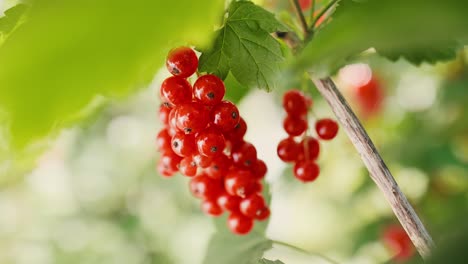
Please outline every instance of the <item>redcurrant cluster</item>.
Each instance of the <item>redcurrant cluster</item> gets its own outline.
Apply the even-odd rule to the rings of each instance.
[[[294,167],[293,171],[296,178],[303,182],[310,182],[315,180],[318,176],[320,172],[320,168],[315,161],[318,157],[320,152],[320,145],[317,139],[307,134],[308,126],[309,128],[307,114],[312,105],[312,99],[301,92],[297,90],[290,90],[283,95],[283,107],[287,114],[282,126],[287,133],[290,136],[280,141],[277,147],[277,154],[282,161],[294,163]],[[330,140],[334,138],[338,131],[338,124],[331,119],[325,118],[317,121],[315,125],[316,132],[319,138],[323,140]],[[297,138],[302,138],[298,143]]]
[[[244,140],[247,124],[240,115],[236,106],[231,102],[223,99],[225,92],[225,86],[222,80],[216,76],[208,74],[199,77],[192,86],[186,78],[194,74],[198,65],[198,59],[194,51],[187,47],[179,47],[169,52],[166,63],[167,68],[173,76],[164,80],[161,86],[160,92],[163,103],[160,107],[159,115],[164,127],[157,135],[157,148],[162,153],[158,165],[159,174],[169,178],[179,171],[185,176],[192,177],[189,184],[192,194],[196,197],[202,199],[201,208],[203,212],[211,216],[219,216],[225,211],[229,211],[228,226],[234,234],[248,234],[253,227],[255,220],[264,220],[269,217],[270,211],[261,193],[263,187],[261,181],[267,173],[266,163],[257,158],[257,152],[254,145]]]

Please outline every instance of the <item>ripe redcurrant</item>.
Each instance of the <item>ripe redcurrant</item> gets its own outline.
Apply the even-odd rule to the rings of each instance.
[[[308,126],[308,124],[306,118],[302,116],[292,116],[288,115],[284,120],[283,125],[284,130],[291,136],[298,136],[305,132]]]
[[[219,206],[224,209],[232,212],[236,212],[239,211],[239,205],[241,201],[241,198],[237,196],[231,195],[226,192],[225,192],[218,196],[218,197],[217,201]]]
[[[254,192],[255,186],[255,181],[250,171],[243,170],[233,169],[226,176],[224,182],[226,191],[231,195],[235,195],[243,198],[249,195]]]
[[[279,142],[277,149],[277,154],[280,159],[285,162],[292,162],[296,160],[301,151],[301,149],[299,145],[293,138],[289,137]]]
[[[334,120],[327,118],[323,119],[321,119],[316,122],[315,128],[318,136],[322,139],[326,140],[330,140],[332,139],[337,135],[338,131],[338,125]]]
[[[171,150],[171,137],[167,129],[163,129],[157,134],[156,139],[156,146],[158,151],[163,153]]]
[[[198,149],[199,153],[206,156],[214,156],[222,154],[224,149],[226,145],[225,139],[222,133],[216,129],[210,128],[211,129],[206,129],[198,133],[196,138],[196,142]]]
[[[320,145],[318,140],[313,137],[309,136],[306,136],[299,144],[300,150],[299,155],[298,155],[296,160],[298,161],[307,160],[315,160],[318,158],[320,151]]]
[[[257,152],[255,146],[252,144],[247,142],[243,142],[240,146],[238,146],[232,150],[231,154],[233,161],[234,164],[242,168],[250,168],[254,166],[256,164],[257,160]]]
[[[257,193],[255,193],[243,199],[240,203],[240,211],[246,216],[250,218],[254,218],[261,214],[263,209],[266,207],[265,201],[261,195]]]
[[[160,91],[162,100],[167,102],[173,105],[178,105],[191,102],[192,98],[192,88],[190,84],[186,79],[179,77],[175,76],[171,76],[163,81]]]
[[[196,70],[198,66],[198,59],[195,53],[191,48],[187,47],[179,47],[174,49],[169,52],[166,61],[166,66],[169,72],[173,75],[182,77],[186,78],[192,75]]]
[[[182,157],[189,157],[197,153],[195,141],[195,139],[193,135],[186,135],[186,134],[182,132],[178,132],[172,137],[171,144],[172,150],[178,155]]]
[[[204,75],[198,78],[193,87],[193,92],[195,97],[200,103],[213,106],[221,102],[225,94],[225,87],[223,81],[215,75],[207,74],[209,75]]]
[[[294,176],[298,179],[303,182],[310,182],[315,180],[318,176],[320,171],[319,167],[314,161],[310,160],[305,160],[307,161],[301,161],[296,163],[294,167]]]
[[[186,157],[182,159],[179,165],[179,171],[184,175],[190,177],[192,177],[196,175],[198,167],[197,166],[195,162],[192,157]]]
[[[228,101],[223,101],[215,106],[212,111],[213,118],[212,119],[214,124],[222,130],[226,132],[231,130],[239,123],[240,117],[239,112],[236,106],[232,103]]]
[[[181,105],[176,108],[176,123],[177,127],[185,133],[190,134],[202,131],[207,125],[209,120],[208,111],[203,105],[196,103],[185,104]]]
[[[216,179],[220,179],[225,176],[232,164],[232,162],[226,155],[222,154],[219,155],[214,157],[213,158],[211,163],[206,169],[206,171],[207,175],[211,177]]]
[[[240,235],[244,235],[248,233],[252,230],[254,224],[253,219],[249,218],[239,213],[232,212],[228,218],[228,226],[233,233]]]
[[[284,110],[289,114],[287,115],[296,116],[303,116],[307,114],[308,107],[310,106],[311,102],[312,101],[308,102],[308,100],[303,93],[297,90],[289,90],[284,94],[283,99],[283,106]]]
[[[216,199],[218,195],[222,192],[222,186],[221,182],[210,177],[205,174],[202,174],[191,178],[190,183],[190,189],[192,193],[195,197],[207,199]]]
[[[216,217],[222,215],[223,211],[223,209],[218,205],[216,200],[204,200],[201,205],[202,211],[208,215]]]

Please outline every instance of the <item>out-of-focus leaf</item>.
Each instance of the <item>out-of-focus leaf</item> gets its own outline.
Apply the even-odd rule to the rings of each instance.
[[[230,70],[239,83],[250,88],[256,87],[268,90],[274,89],[280,72],[279,63],[283,61],[283,56],[280,45],[269,33],[280,30],[285,30],[285,27],[275,19],[274,15],[249,1],[233,1],[228,10],[228,16],[223,27],[217,31],[217,35],[213,47],[208,50],[204,50],[200,58],[199,69],[200,71],[214,74],[225,80]]]
[[[19,24],[21,19],[25,13],[28,7],[24,4],[19,4],[13,7],[12,7],[4,12],[4,16],[0,18],[0,44],[1,44],[8,34],[14,30],[18,25]]]
[[[310,68],[319,73],[325,74],[341,65],[351,56],[373,47],[378,51],[394,59],[403,56],[412,62],[418,64],[424,61],[433,62],[444,59],[452,58],[458,41],[464,44],[468,39],[468,21],[465,16],[468,8],[468,2],[463,0],[448,0],[444,1],[432,0],[415,0],[411,1],[399,0],[370,0],[356,2],[352,0],[342,0],[328,25],[322,29],[304,49],[295,65],[304,68]]]
[[[262,260],[261,258],[258,262],[258,264],[283,264],[285,263],[279,260],[272,261],[264,258]]]
[[[54,135],[62,128],[82,118],[80,111],[99,95],[111,97],[120,97],[126,95],[149,82],[162,62],[169,48],[182,44],[203,45],[207,44],[213,26],[222,12],[223,1],[200,0],[194,6],[192,1],[184,0],[173,2],[140,0],[66,1],[36,0],[28,11],[28,19],[11,33],[0,48],[0,109],[4,133],[0,147],[0,156],[8,156],[19,160],[25,147],[48,135]]]
[[[249,90],[248,88],[238,82],[232,74],[233,73],[229,73],[224,81],[226,88],[226,98],[233,102],[237,104],[242,98],[248,94]]]

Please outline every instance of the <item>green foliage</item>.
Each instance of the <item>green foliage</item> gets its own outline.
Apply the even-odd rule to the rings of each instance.
[[[403,57],[414,63],[419,64],[425,61],[431,63],[441,60],[453,58],[458,43],[464,44],[468,38],[468,20],[466,20],[466,11],[468,7],[468,2],[461,0],[449,0],[445,1],[431,0],[415,0],[411,1],[399,0],[374,0],[355,2],[351,0],[342,0],[330,23],[316,34],[314,38],[304,49],[295,65],[304,68],[309,67],[319,73],[328,73],[343,64],[347,58],[370,48],[374,48],[379,52],[394,60]]]
[[[4,12],[4,16],[0,18],[0,45],[9,33],[10,33],[17,27],[28,8],[25,4],[19,4],[9,9]]]
[[[203,72],[213,73],[223,79],[225,79],[230,71],[240,84],[249,87],[256,87],[268,90],[274,89],[277,85],[277,79],[280,73],[280,64],[283,60],[283,55],[280,44],[269,34],[275,31],[285,30],[285,27],[276,20],[274,15],[248,1],[233,2],[228,9],[228,15],[223,27],[216,32],[217,37],[212,48],[208,50],[204,50],[200,60],[199,70]]]
[[[248,87],[245,86],[239,83],[232,74],[233,73],[229,73],[224,81],[226,88],[226,92],[225,97],[231,101],[235,103],[238,103],[249,91]]]
[[[262,258],[264,259],[259,260],[258,263],[259,264],[285,264],[282,261],[278,260],[273,261],[266,259]]]

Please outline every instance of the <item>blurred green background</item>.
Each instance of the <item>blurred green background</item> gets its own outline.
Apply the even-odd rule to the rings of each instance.
[[[97,48],[97,55],[104,59],[115,58],[100,65],[83,65],[78,52],[72,68],[78,76],[83,67],[94,67],[96,75],[82,76],[82,82],[71,84],[53,99],[63,102],[57,106],[43,105],[33,96],[50,96],[49,92],[66,83],[67,77],[52,79],[50,88],[39,86],[32,97],[24,95],[29,91],[13,90],[9,87],[0,87],[0,110],[13,109],[16,123],[11,126],[24,134],[11,135],[3,124],[0,133],[0,263],[10,264],[89,263],[158,263],[201,264],[211,236],[215,231],[212,220],[201,213],[198,201],[188,193],[187,178],[178,175],[169,180],[156,174],[155,161],[158,157],[153,140],[161,124],[157,117],[159,85],[167,75],[164,68],[153,74],[161,65],[167,48],[182,42],[203,43],[207,37],[194,37],[200,29],[206,36],[218,18],[213,10],[211,18],[200,25],[190,25],[192,33],[179,38],[173,33],[174,43],[163,43],[164,38],[141,38],[136,46],[123,35],[122,42],[105,54],[106,42]],[[360,117],[397,181],[437,243],[442,244],[456,234],[459,225],[467,219],[468,199],[468,56],[462,51],[452,62],[416,67],[402,60],[394,63],[373,54],[363,57],[337,72],[334,79]],[[382,231],[397,221],[383,196],[370,179],[358,155],[342,130],[332,142],[323,143],[319,161],[322,171],[317,182],[305,185],[293,179],[290,168],[276,157],[276,143],[286,135],[282,129],[282,113],[278,94],[251,89],[239,102],[239,108],[249,127],[246,138],[257,146],[259,157],[265,160],[269,169],[267,178],[272,194],[272,215],[266,232],[269,238],[287,243],[315,253],[308,255],[284,246],[276,246],[265,253],[265,257],[289,263],[329,263],[321,254],[345,264],[383,263],[389,261],[395,253],[382,242]],[[41,53],[11,65],[0,62],[0,80],[13,84],[47,80],[41,74],[51,70],[59,74],[69,61],[49,61],[53,69],[37,69],[35,64],[47,55],[61,56],[60,47],[49,47],[44,39]],[[363,111],[356,96],[356,84],[372,77],[378,80],[383,97],[382,106],[370,114]],[[314,117],[333,117],[332,112],[320,96],[314,91]],[[25,67],[37,75],[8,77],[8,67]],[[19,47],[2,47],[0,53],[7,61],[17,59],[14,54],[4,54]],[[0,10],[6,10],[17,2],[0,0]],[[135,49],[135,54],[116,56],[121,48]],[[94,80],[102,74],[111,80],[104,85]],[[141,77],[141,85],[134,87],[129,85],[135,76]],[[151,33],[150,27],[142,27],[131,38],[137,38],[138,33]],[[55,120],[54,111],[72,113]],[[33,139],[49,135],[47,139],[29,146]],[[299,82],[295,85],[312,89],[309,82]],[[79,22],[87,19],[68,17],[69,22]],[[0,121],[12,118],[0,111]],[[50,34],[61,34],[63,29],[58,26]],[[161,50],[155,52],[150,45],[161,45]],[[145,8],[137,8],[134,15],[141,15]],[[17,148],[8,142],[13,137],[12,143],[28,148]],[[93,84],[84,91],[76,87]],[[25,29],[30,30],[43,26],[38,24]],[[201,10],[210,1],[200,2]],[[136,19],[130,26],[137,26],[140,21]],[[48,124],[57,124],[51,132]],[[146,22],[152,23],[152,16],[148,16]],[[95,34],[107,28],[96,28]],[[130,74],[125,67],[134,67]],[[109,65],[116,67],[108,69],[101,68]],[[95,15],[101,15],[102,10],[97,10]],[[71,125],[81,119],[81,124]]]

